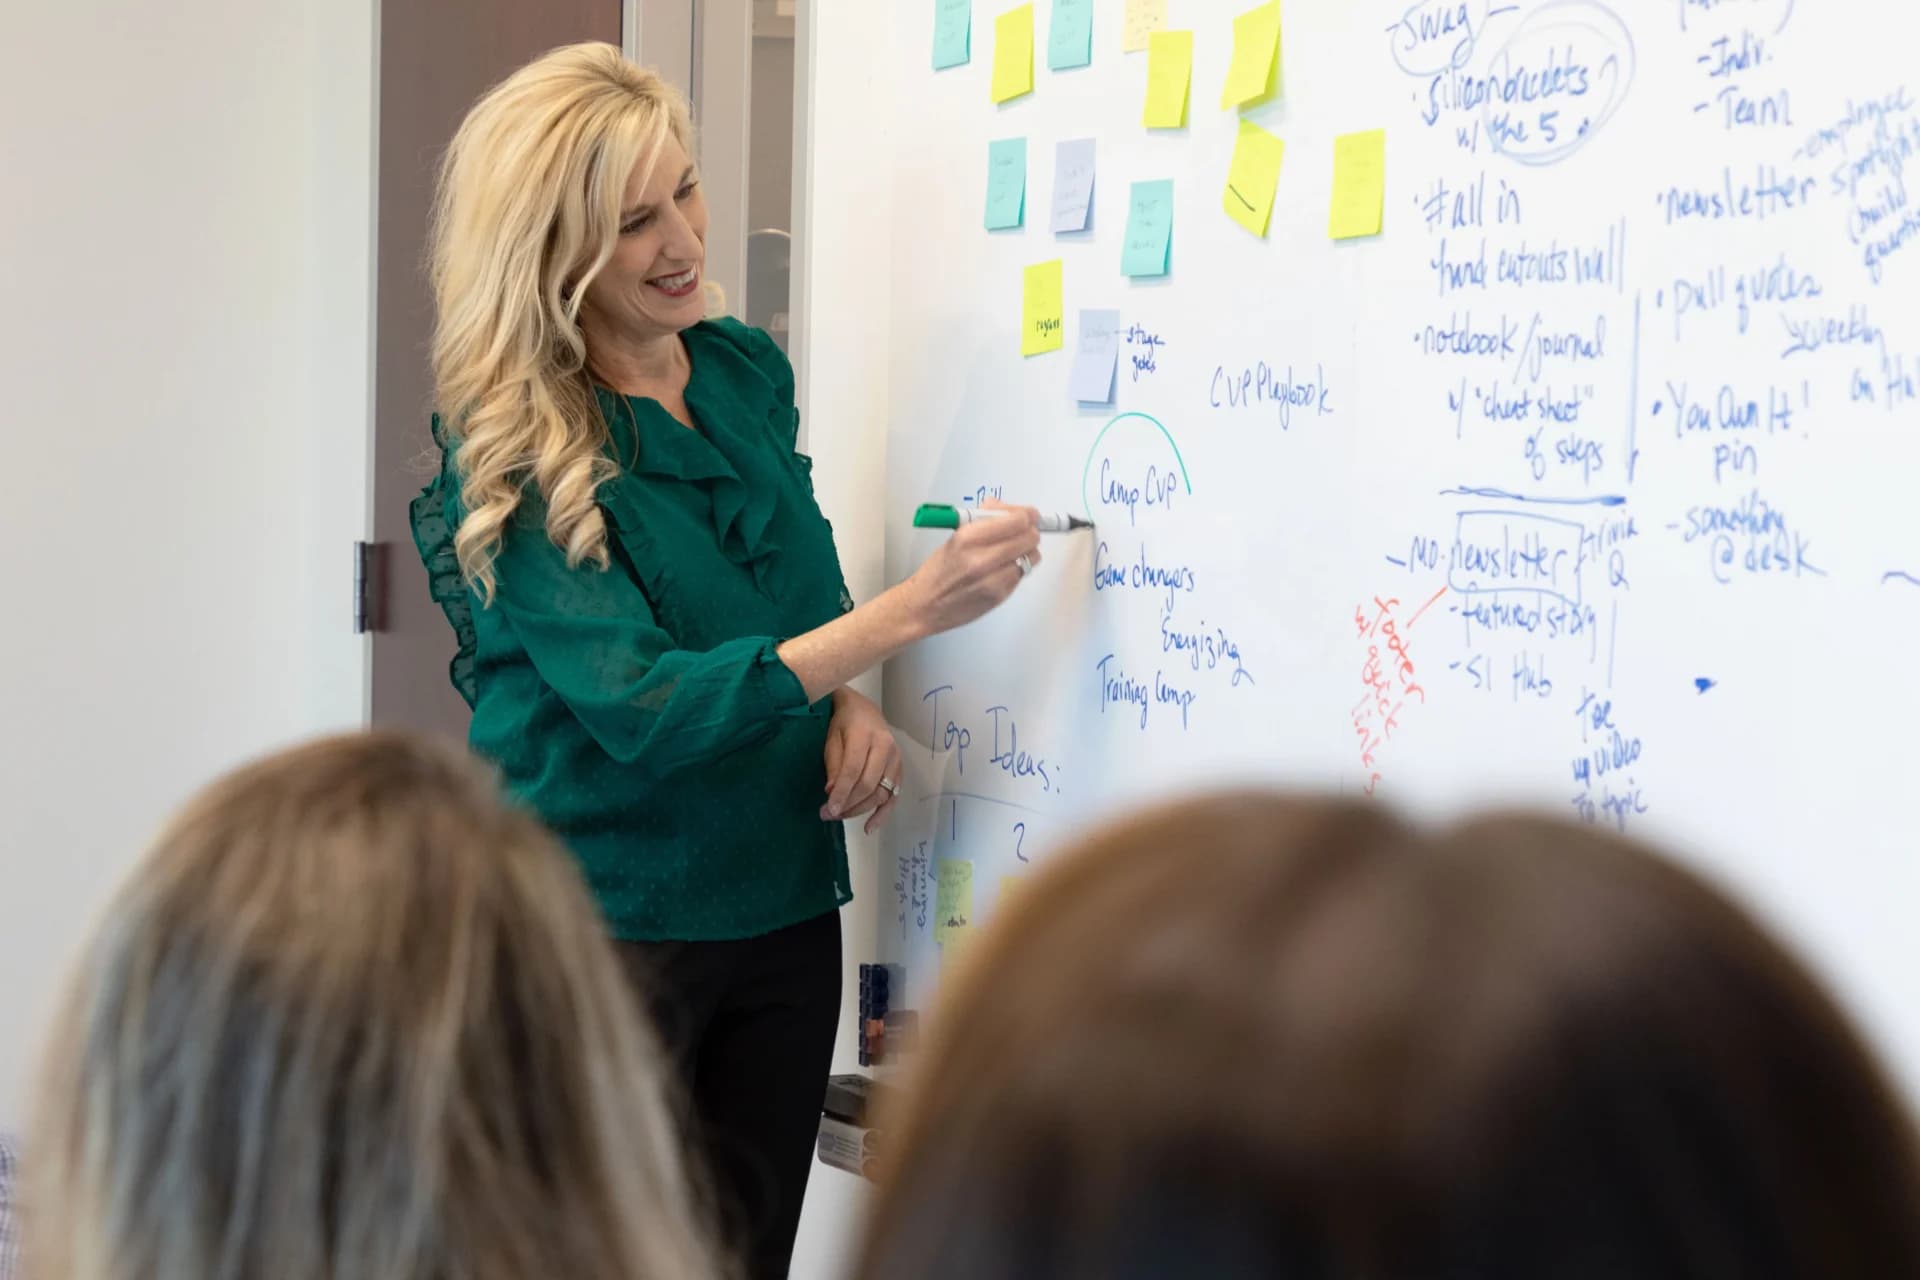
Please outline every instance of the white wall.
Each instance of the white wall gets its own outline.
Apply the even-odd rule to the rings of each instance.
[[[10,6],[0,53],[0,146],[6,195],[0,202],[0,419],[7,459],[0,471],[0,960],[0,1126],[17,1126],[28,1110],[25,1085],[43,1022],[76,942],[158,823],[192,789],[247,755],[324,728],[359,724],[365,710],[366,649],[350,630],[350,546],[367,525],[375,0],[61,0]]]
[[[875,161],[892,153],[884,104],[892,86],[877,50],[891,47],[892,0],[802,0],[796,54],[795,274],[793,283],[794,349],[804,446],[814,456],[816,493],[830,521],[850,589],[858,599],[870,599],[885,587],[884,514],[877,496],[885,491],[889,361],[888,327],[892,178],[889,166]],[[864,1182],[815,1162],[791,1273],[795,1280],[836,1280],[847,1273],[868,1191]],[[844,946],[843,1014],[833,1071],[857,1071],[857,965],[875,957],[878,842],[850,833],[854,903],[842,911]],[[871,677],[863,689],[878,700],[878,679]]]

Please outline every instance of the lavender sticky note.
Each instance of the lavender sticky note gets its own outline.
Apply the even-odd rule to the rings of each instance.
[[[1095,139],[1061,141],[1057,146],[1050,228],[1053,233],[1086,231],[1090,219],[1095,177]]]
[[[1112,402],[1120,336],[1120,313],[1116,310],[1081,310],[1075,360],[1071,375],[1071,394],[1076,401],[1094,404],[1106,404]]]

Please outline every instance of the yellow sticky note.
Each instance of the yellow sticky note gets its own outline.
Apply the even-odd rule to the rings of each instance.
[[[1278,92],[1279,83],[1281,19],[1278,0],[1271,1],[1238,16],[1234,23],[1234,51],[1221,99],[1221,108],[1252,105],[1269,100]]]
[[[1335,240],[1377,235],[1382,228],[1385,188],[1385,130],[1373,130],[1343,135],[1335,139],[1333,185],[1328,235]]]
[[[995,57],[991,91],[993,103],[1002,103],[1033,91],[1033,6],[1029,2],[1000,15],[995,21]]]
[[[964,935],[971,926],[973,913],[973,863],[967,860],[942,859],[937,866],[936,898],[934,924],[934,941],[944,946],[954,934]]]
[[[1061,349],[1063,345],[1063,261],[1057,259],[1026,267],[1024,275],[1022,326],[1022,355],[1029,356]]]
[[[1164,29],[1166,22],[1166,0],[1127,0],[1122,23],[1122,49],[1126,52],[1137,52],[1148,49],[1149,37],[1153,32]]]
[[[1284,141],[1249,121],[1242,120],[1223,197],[1223,204],[1227,214],[1256,236],[1266,236],[1284,151]]]
[[[1193,35],[1192,31],[1156,31],[1149,38],[1148,84],[1144,120],[1146,127],[1175,129],[1185,127],[1191,74]]]

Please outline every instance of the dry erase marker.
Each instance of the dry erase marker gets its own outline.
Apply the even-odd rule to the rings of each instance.
[[[974,520],[1001,517],[1010,513],[1001,509],[984,507],[959,507],[943,504],[922,504],[915,513],[912,524],[914,528],[956,529]],[[1042,513],[1039,518],[1039,531],[1047,533],[1059,533],[1094,528],[1092,522],[1083,518],[1060,513]]]

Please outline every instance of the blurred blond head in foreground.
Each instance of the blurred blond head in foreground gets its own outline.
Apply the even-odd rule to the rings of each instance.
[[[27,1158],[26,1275],[52,1280],[290,1280],[677,1280],[714,1275],[663,1086],[660,1053],[639,1014],[574,865],[533,818],[503,802],[489,773],[460,751],[395,736],[365,735],[316,742],[238,770],[202,793],[168,827],[117,897],[84,959],[51,1047],[38,1129]]]

